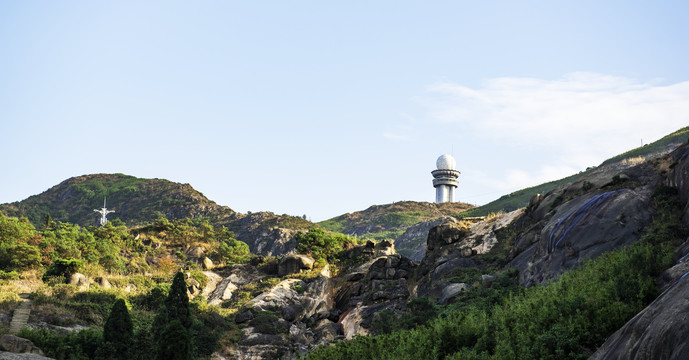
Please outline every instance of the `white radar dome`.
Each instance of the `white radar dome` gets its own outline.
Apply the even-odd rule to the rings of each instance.
[[[454,157],[448,154],[444,154],[439,157],[436,162],[437,169],[442,170],[455,170],[456,164]]]

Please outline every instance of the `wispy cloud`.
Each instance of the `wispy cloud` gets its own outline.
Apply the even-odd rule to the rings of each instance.
[[[614,154],[639,144],[641,139],[654,140],[689,123],[689,82],[661,86],[638,82],[632,79],[592,73],[573,73],[556,80],[547,80],[531,78],[498,78],[485,81],[482,86],[476,89],[453,83],[439,83],[431,85],[428,89],[430,96],[423,99],[433,120],[445,123],[455,123],[471,130],[475,135],[489,140],[545,149],[559,153],[564,162],[557,166],[579,168],[591,165],[590,161],[606,154]]]
[[[419,99],[426,108],[428,125],[443,128],[450,126],[460,129],[464,135],[491,165],[485,169],[483,176],[473,179],[481,192],[498,191],[504,193],[571,175],[589,166],[596,165],[607,158],[640,145],[641,139],[648,143],[689,124],[689,81],[666,85],[640,82],[633,79],[592,73],[573,73],[554,80],[512,77],[489,79],[476,88],[450,82],[436,83],[429,86],[425,95]],[[507,155],[513,160],[520,159],[519,163],[504,160]]]

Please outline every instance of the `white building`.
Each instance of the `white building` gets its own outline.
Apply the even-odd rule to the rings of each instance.
[[[433,185],[436,189],[436,203],[450,202],[454,202],[454,194],[455,190],[458,186],[458,179],[460,172],[455,169],[456,165],[455,159],[450,154],[444,154],[439,157],[436,162],[436,170],[432,171],[433,178]]]

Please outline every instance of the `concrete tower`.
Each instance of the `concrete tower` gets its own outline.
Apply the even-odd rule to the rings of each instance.
[[[432,171],[433,178],[433,185],[436,189],[436,203],[450,202],[454,202],[454,192],[458,185],[458,178],[461,172],[455,170],[456,162],[452,156],[448,154],[444,154],[439,157],[436,162],[436,170]]]

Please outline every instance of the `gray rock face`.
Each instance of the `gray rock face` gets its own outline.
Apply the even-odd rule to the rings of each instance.
[[[442,291],[438,303],[443,305],[449,302],[462,292],[470,288],[469,284],[461,283],[453,283],[446,286]]]
[[[12,335],[8,334],[0,336],[0,349],[8,352],[17,353],[35,354],[43,356],[44,354],[38,347],[33,344],[30,340]]]
[[[685,224],[689,225],[689,144],[684,144],[670,154],[670,158],[672,162],[668,164],[668,169],[662,169],[669,172],[666,182],[666,185],[679,189],[680,198],[685,205],[684,217],[683,218]]]
[[[251,214],[243,217],[233,230],[237,239],[247,244],[252,254],[267,256],[281,256],[293,252],[296,246],[295,235],[304,231],[276,227],[267,225],[278,216],[271,213],[260,212]]]
[[[453,221],[436,226],[429,231],[427,241],[427,251],[421,263],[417,276],[416,296],[421,297],[436,298],[440,303],[444,304],[452,300],[466,284],[453,284],[451,278],[466,268],[472,268],[478,266],[473,256],[477,254],[483,254],[489,252],[498,242],[495,232],[511,224],[522,215],[523,210],[516,211],[473,224]]]
[[[284,276],[301,272],[303,270],[308,270],[313,269],[314,259],[308,256],[304,255],[295,254],[286,256],[281,259],[278,265],[278,276]]]
[[[689,267],[689,256],[684,256],[689,253],[689,239],[677,248],[677,255],[680,259],[676,265],[662,273],[658,279],[659,285],[664,292],[655,300],[610,337],[606,341],[590,358],[595,360],[604,359],[630,359],[634,360],[651,359],[687,359],[689,352],[689,344],[686,340],[689,336]],[[671,153],[668,159],[662,159],[657,163],[662,172],[668,173],[665,184],[679,189],[680,198],[685,205],[684,218],[685,223],[689,224],[689,143],[681,146]]]
[[[689,335],[689,287],[687,283],[689,277],[686,277],[665,292],[610,337],[590,358],[594,360],[605,359],[623,359],[627,360],[658,359],[686,359],[689,352],[689,343],[686,339]]]
[[[531,238],[537,241],[511,261],[510,265],[520,271],[520,283],[524,286],[542,283],[557,276],[581,263],[585,259],[589,259],[638,240],[640,231],[651,221],[650,189],[621,189],[606,192],[600,191],[576,198],[557,207],[554,215],[544,223],[544,227],[521,234],[522,238]]]

